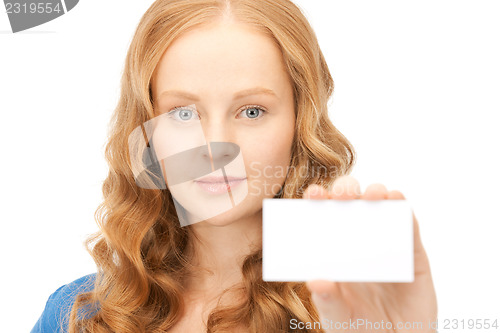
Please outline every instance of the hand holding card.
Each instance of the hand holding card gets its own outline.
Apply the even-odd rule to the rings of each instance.
[[[412,208],[407,200],[324,200],[302,199],[264,199],[263,204],[263,281],[304,281],[316,279],[323,279],[340,282],[413,282],[414,277]]]
[[[435,321],[437,316],[437,302],[428,259],[420,238],[417,220],[412,211],[413,243],[413,265],[414,280],[410,283],[354,282],[334,282],[327,280],[307,280],[307,286],[311,292],[313,301],[321,318],[321,323],[342,323],[355,321],[357,324],[355,332],[366,332],[373,331],[373,327],[368,327],[369,323],[378,325],[390,322],[393,327],[383,326],[391,332],[435,332],[435,328],[429,327],[429,322]],[[405,200],[403,194],[398,191],[389,191],[381,184],[371,184],[362,195],[358,181],[349,175],[337,179],[330,191],[317,185],[311,185],[304,193],[303,199],[364,200]],[[395,326],[400,322],[405,323],[420,323],[421,327],[413,326],[409,329],[400,329]],[[326,326],[321,326],[328,332],[351,331],[353,327],[345,327],[341,330]],[[266,254],[265,250],[266,236],[264,226],[263,257],[263,269],[265,270]],[[329,255],[325,253],[318,253],[325,265],[328,265]],[[408,230],[403,228],[398,234],[407,234]],[[405,279],[403,273],[400,277],[401,282]],[[404,244],[400,243],[401,248],[405,249]],[[307,228],[306,222],[303,228]],[[406,241],[411,243],[412,239]]]

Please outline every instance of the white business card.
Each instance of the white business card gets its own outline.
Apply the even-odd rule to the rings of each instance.
[[[323,200],[301,199],[263,199],[263,281],[305,281],[317,279],[344,282],[414,282],[413,234],[413,221],[411,205],[405,200],[337,200],[327,199]]]

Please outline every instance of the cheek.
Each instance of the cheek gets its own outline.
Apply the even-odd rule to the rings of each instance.
[[[195,122],[189,126],[177,127],[171,123],[165,115],[155,118],[154,127],[150,129],[152,133],[151,138],[154,144],[156,154],[158,159],[162,159],[180,153],[205,145],[206,143],[202,128],[200,122]]]
[[[264,134],[259,136],[255,141],[246,141],[240,146],[242,150],[247,170],[248,176],[255,178],[261,178],[265,175],[269,176],[273,175],[271,178],[281,179],[284,172],[285,174],[290,161],[294,131],[293,127],[285,131],[269,131]]]

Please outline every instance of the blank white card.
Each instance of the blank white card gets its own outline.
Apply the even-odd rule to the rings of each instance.
[[[263,281],[304,281],[318,279],[347,282],[414,282],[413,234],[413,221],[411,205],[405,200],[335,200],[289,199],[263,199]]]

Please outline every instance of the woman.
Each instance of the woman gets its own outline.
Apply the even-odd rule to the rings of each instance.
[[[114,114],[106,155],[111,170],[103,186],[104,201],[96,213],[101,231],[88,240],[89,250],[98,267],[98,272],[61,287],[51,296],[34,332],[50,327],[71,332],[282,332],[324,332],[318,327],[291,328],[290,322],[316,323],[323,319],[344,322],[360,318],[374,322],[428,322],[437,319],[437,305],[429,264],[419,236],[417,222],[414,217],[415,253],[415,282],[408,284],[308,282],[262,282],[262,198],[360,199],[405,199],[399,191],[387,191],[382,184],[372,184],[361,194],[358,182],[348,175],[354,162],[354,149],[328,118],[327,102],[333,91],[333,81],[312,29],[299,9],[288,0],[157,0],[148,10],[140,21],[128,52],[122,80],[121,98]],[[245,171],[243,184],[230,182],[226,192],[236,194],[248,189],[228,208],[218,203],[216,211],[204,215],[200,212],[219,197],[184,188],[174,191],[176,185],[165,164],[168,158],[204,143],[211,162],[228,155],[224,148],[219,157],[209,144],[213,142],[235,143],[242,166],[231,171]],[[148,188],[138,174],[135,163],[136,157],[130,138],[137,128],[146,130],[152,119],[167,119],[199,125],[196,140],[190,135],[155,141],[154,153],[162,155],[156,171],[147,173],[155,185]],[[335,173],[293,173],[305,166],[309,168],[325,167]],[[289,172],[263,172],[268,167]],[[185,148],[170,152],[177,144]],[[213,184],[203,184],[208,191]],[[422,332],[432,332],[425,325]]]

